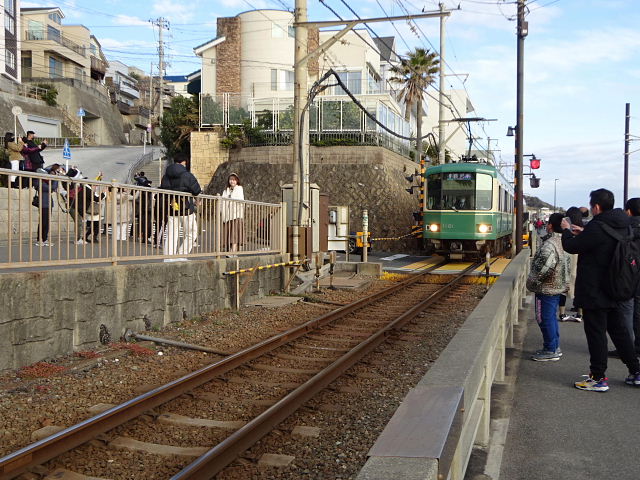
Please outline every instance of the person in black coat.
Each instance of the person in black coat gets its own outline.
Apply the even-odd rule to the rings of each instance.
[[[168,211],[168,216],[166,228],[166,237],[164,243],[164,255],[185,255],[189,253],[197,239],[197,225],[194,200],[191,196],[179,195],[166,195],[165,205]],[[168,166],[162,179],[160,188],[176,192],[190,194],[195,197],[201,193],[201,188],[195,176],[187,170],[188,157],[184,154],[177,154],[172,165]],[[181,226],[185,235],[180,243],[179,232]],[[165,259],[165,261],[171,261],[177,259]]]
[[[631,324],[633,333],[635,350],[637,355],[640,355],[640,291],[636,293],[636,294],[633,300],[633,314]],[[625,204],[624,210],[630,218],[631,225],[639,238],[640,236],[640,197],[636,197],[628,200]],[[627,321],[627,325],[629,325],[629,321]]]
[[[629,216],[621,209],[614,209],[614,194],[604,188],[590,192],[590,205],[593,218],[581,232],[578,227],[571,231],[571,226],[565,219],[560,226],[563,230],[562,244],[565,251],[572,254],[578,254],[577,272],[574,303],[576,307],[582,307],[584,314],[584,327],[590,355],[590,374],[586,380],[575,382],[576,388],[594,391],[607,391],[609,387],[605,376],[607,365],[607,331],[629,372],[626,383],[640,386],[640,365],[623,318],[619,310],[620,302],[610,297],[605,291],[605,280],[617,241],[603,230],[602,224],[606,224],[622,235],[627,235],[630,224]]]
[[[25,147],[24,152],[29,158],[31,165],[33,171],[43,168],[44,163],[44,159],[40,152],[44,150],[47,146],[46,140],[39,145],[34,142],[35,132],[31,131],[28,131],[25,141]]]

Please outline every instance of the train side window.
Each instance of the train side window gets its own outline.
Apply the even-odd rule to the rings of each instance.
[[[490,210],[492,207],[493,181],[493,177],[490,175],[478,173],[476,177],[476,210]]]

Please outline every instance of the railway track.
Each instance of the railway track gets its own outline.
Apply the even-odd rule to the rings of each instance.
[[[104,406],[105,410],[95,416],[19,450],[0,459],[0,479],[9,479],[49,462],[40,472],[51,471],[61,466],[73,465],[77,459],[96,454],[96,448],[124,448],[139,464],[148,455],[170,455],[171,459],[164,475],[155,478],[190,479],[211,478],[306,402],[431,304],[442,298],[469,272],[478,267],[473,264],[443,286],[424,283],[424,278],[439,264],[387,289],[335,310],[234,354],[117,406]],[[140,441],[134,438],[156,439],[161,436],[169,445]],[[208,418],[194,418],[181,413],[193,414],[195,410]],[[198,429],[194,439],[186,439],[189,430]],[[155,424],[161,424],[166,430],[159,434]],[[225,398],[233,398],[234,402],[225,402]],[[209,435],[202,435],[203,426]],[[203,449],[202,444],[215,446]]]

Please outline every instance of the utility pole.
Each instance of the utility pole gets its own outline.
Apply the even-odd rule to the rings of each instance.
[[[528,25],[525,19],[525,0],[518,0],[517,9],[517,119],[515,139],[515,176],[514,174],[515,200],[515,248],[516,256],[522,249],[523,223],[524,219],[523,210],[524,206],[523,197],[523,135],[524,117],[523,113],[524,85],[524,40],[528,33]]]
[[[307,55],[308,31],[307,27],[299,24],[307,21],[307,0],[296,0],[294,12],[295,36],[294,63],[294,108],[293,169],[292,232],[293,260],[301,259],[300,232],[299,226],[308,226],[306,221],[311,206],[309,202],[309,141],[308,134],[309,116],[303,114],[308,92],[308,72],[307,63],[303,61]]]
[[[158,122],[159,124],[163,115],[164,103],[164,98],[163,94],[164,88],[164,75],[166,66],[164,60],[164,48],[163,33],[165,29],[169,31],[169,21],[162,17],[155,20],[150,20],[152,24],[158,27],[159,31],[159,44],[158,48],[159,60],[159,101]]]
[[[629,165],[629,157],[630,135],[630,103],[626,103],[625,110],[625,133],[624,156],[624,192],[623,196],[625,205],[628,199],[628,187]]]
[[[442,15],[440,18],[440,58],[439,81],[439,111],[438,134],[438,160],[439,164],[444,164],[446,160],[445,151],[446,140],[445,137],[445,121],[444,117],[445,113],[444,103],[445,97],[444,91],[445,91],[445,26],[446,15]],[[443,2],[439,4],[441,14],[444,12],[444,7]]]

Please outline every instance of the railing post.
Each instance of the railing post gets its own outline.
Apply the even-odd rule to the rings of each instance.
[[[215,246],[216,258],[221,258],[221,197],[217,197],[214,201],[215,203],[215,227],[214,238]]]
[[[285,202],[281,202],[280,214],[279,223],[280,223],[279,228],[280,253],[284,255],[287,251],[287,205]]]
[[[118,260],[118,253],[117,249],[118,245],[118,235],[116,235],[116,225],[115,223],[117,203],[116,199],[117,191],[116,180],[112,178],[111,188],[110,186],[111,197],[108,203],[108,213],[110,209],[110,215],[106,215],[105,230],[105,234],[108,234],[108,223],[111,219],[111,227],[112,231],[111,234],[112,256],[112,265],[116,267]]]

